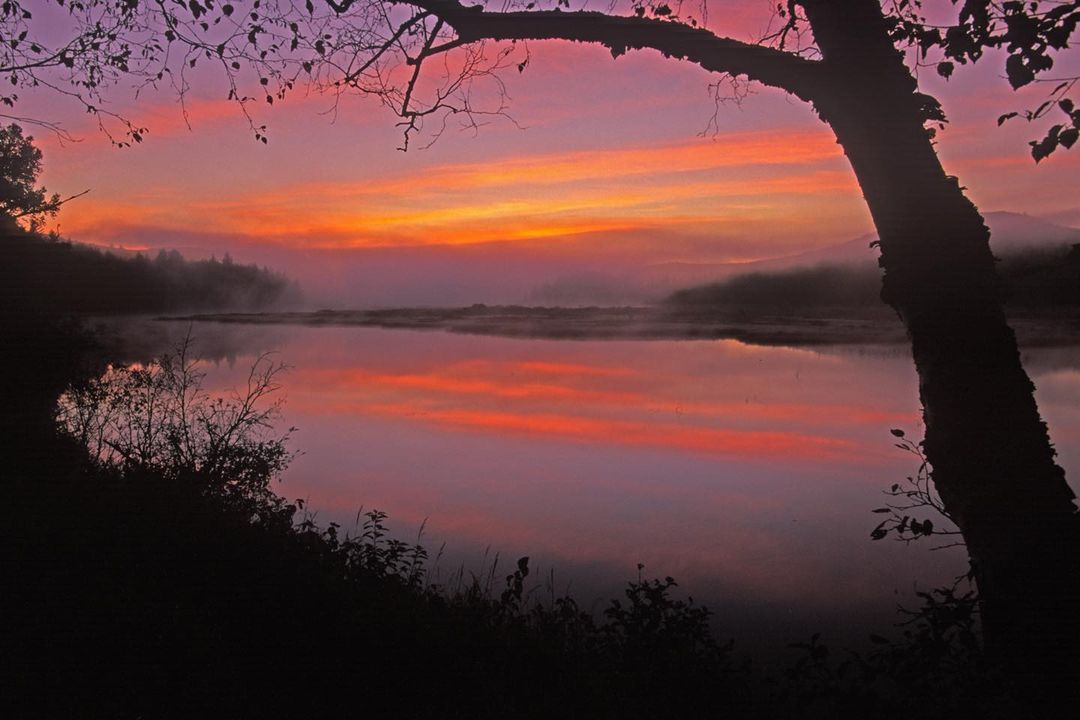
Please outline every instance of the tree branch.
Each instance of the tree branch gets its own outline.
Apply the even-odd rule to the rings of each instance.
[[[16,219],[29,216],[55,213],[63,204],[88,194],[91,190],[88,189],[63,199],[57,198],[49,201],[40,206],[12,214],[11,217]]]
[[[780,50],[717,36],[708,30],[656,19],[608,15],[597,12],[528,11],[520,12],[488,12],[477,6],[464,6],[456,0],[390,0],[393,4],[413,6],[439,17],[456,30],[460,42],[484,40],[544,40],[553,39],[600,44],[610,49],[615,58],[632,49],[653,49],[668,57],[690,61],[709,71],[744,75],[751,79],[789,92],[806,101],[813,101],[824,82],[825,69],[821,64]]]

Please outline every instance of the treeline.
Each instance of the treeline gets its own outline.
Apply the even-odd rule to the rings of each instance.
[[[665,302],[674,308],[705,311],[715,309],[755,314],[759,312],[769,314],[800,312],[815,309],[870,307],[877,310],[881,283],[880,271],[870,266],[823,265],[815,267],[772,273],[755,273],[737,276],[723,282],[689,288],[675,292]]]
[[[1080,308],[1080,243],[1066,247],[1035,249],[1003,257],[999,267],[1002,274],[1007,283],[1007,304],[1019,308],[1048,308],[1059,307]]]
[[[227,254],[222,260],[186,260],[176,251],[161,250],[153,259],[141,254],[125,258],[91,247],[9,226],[0,232],[0,303],[9,312],[27,311],[84,314],[121,314],[221,310],[250,310],[270,308],[297,301],[300,295],[298,286],[283,275],[259,266],[235,263]]]
[[[746,315],[777,314],[879,313],[888,312],[879,297],[881,286],[880,269],[867,265],[824,265],[772,273],[756,273],[738,276],[722,282],[676,291],[665,300],[666,305],[677,311],[700,312],[729,312]],[[1048,312],[1068,308],[1080,308],[1080,244],[1033,249],[1002,256],[998,268],[1005,286],[1007,306],[1019,310]]]

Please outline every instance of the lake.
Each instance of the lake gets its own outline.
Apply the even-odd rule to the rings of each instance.
[[[412,541],[423,524],[423,542],[438,559],[435,577],[442,582],[494,569],[497,585],[519,556],[530,555],[536,593],[570,592],[586,607],[600,608],[643,568],[644,577],[674,576],[683,591],[714,610],[721,635],[783,643],[804,639],[812,630],[846,642],[889,627],[898,604],[915,606],[914,592],[945,584],[967,569],[963,549],[930,550],[933,542],[870,541],[886,488],[917,471],[917,458],[894,447],[891,427],[922,437],[915,371],[905,346],[765,347],[728,340],[542,340],[375,328],[193,324],[190,331],[208,362],[207,386],[220,391],[242,382],[256,354],[272,350],[291,368],[283,378],[284,422],[297,427],[291,445],[302,451],[276,489],[287,498],[303,498],[321,522],[335,521],[350,529],[360,508],[386,511],[394,535]],[[1080,468],[1080,347],[1030,349],[1024,358],[1062,463],[1074,483]],[[183,335],[187,323],[151,323],[153,334]]]

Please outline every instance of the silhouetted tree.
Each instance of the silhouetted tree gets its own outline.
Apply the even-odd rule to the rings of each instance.
[[[60,195],[48,196],[45,187],[35,187],[41,170],[42,153],[33,143],[33,136],[24,136],[21,126],[11,124],[6,127],[0,127],[0,213],[5,221],[9,223],[21,218],[30,218],[32,224],[46,216],[55,215],[61,203]]]
[[[493,51],[484,41],[566,40],[602,44],[616,57],[630,50],[651,49],[712,71],[777,87],[811,104],[835,133],[854,170],[878,230],[884,279],[882,298],[898,312],[910,335],[926,425],[925,449],[941,499],[964,533],[980,588],[986,637],[992,648],[1034,677],[1057,673],[1077,655],[1080,547],[1076,508],[1035,403],[1032,384],[1021,365],[1015,338],[1002,313],[1000,283],[989,247],[989,230],[955,177],[946,174],[932,145],[933,126],[946,119],[937,100],[921,92],[903,51],[911,45],[922,60],[939,52],[938,73],[948,76],[957,64],[978,61],[986,50],[1004,50],[1006,75],[1015,88],[1035,81],[1052,67],[1055,52],[1065,49],[1080,20],[1078,2],[953,1],[955,22],[934,28],[922,17],[920,0],[850,0],[788,0],[777,5],[780,27],[760,45],[721,37],[664,3],[633,1],[625,14],[569,11],[569,0],[557,0],[551,11],[512,2],[496,12],[450,0],[335,0],[314,1],[145,3],[128,0],[87,0],[67,5],[73,30],[68,43],[49,43],[27,32],[33,17],[16,2],[5,3],[0,23],[9,42],[0,69],[17,87],[33,85],[51,67],[66,73],[67,87],[90,111],[103,114],[97,99],[112,79],[133,74],[153,84],[169,73],[183,94],[185,71],[201,62],[219,65],[229,84],[229,95],[247,115],[255,98],[273,104],[301,82],[332,93],[356,92],[374,95],[400,115],[406,145],[431,122],[436,136],[452,117],[474,125],[479,115],[504,113],[503,94],[485,106],[472,93],[485,80],[501,87],[497,71],[529,63],[508,44]],[[1075,142],[1080,117],[1067,96],[1076,80],[1067,78],[1051,92],[1051,103],[1027,113],[1035,121],[1052,109],[1068,117],[1032,147],[1036,160]],[[435,82],[423,80],[426,60],[455,52],[455,61],[432,63],[445,75]],[[143,130],[126,122],[122,143],[141,141]],[[251,121],[256,139],[266,142],[265,129]],[[247,82],[260,89],[254,96],[242,89]],[[805,30],[813,43],[798,43]]]

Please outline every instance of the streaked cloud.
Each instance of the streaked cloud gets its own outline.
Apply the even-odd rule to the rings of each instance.
[[[360,182],[290,184],[268,192],[239,191],[225,199],[195,194],[179,206],[161,189],[147,187],[123,200],[103,200],[79,209],[65,220],[72,232],[94,236],[109,228],[144,225],[177,231],[192,227],[195,217],[203,231],[248,235],[260,242],[303,247],[359,247],[409,245],[447,245],[554,238],[593,233],[635,232],[676,228],[692,234],[714,232],[733,218],[774,208],[781,215],[801,197],[812,197],[819,207],[830,204],[830,196],[850,197],[856,188],[836,146],[825,133],[801,132],[780,151],[775,133],[763,133],[623,149],[594,150],[500,158],[488,162],[438,165],[410,175],[389,175]]]

